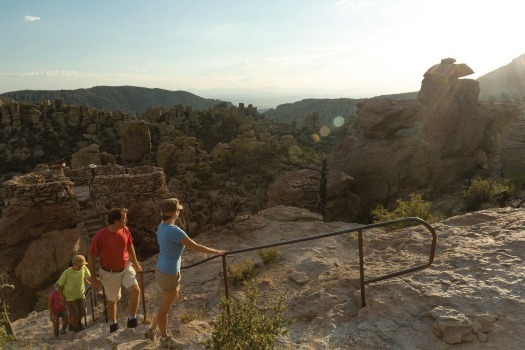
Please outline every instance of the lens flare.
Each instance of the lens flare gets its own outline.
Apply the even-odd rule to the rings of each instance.
[[[321,137],[328,137],[326,136],[330,135],[331,131],[329,127],[325,125],[320,128],[320,133]]]
[[[341,116],[336,116],[333,121],[334,126],[337,127],[341,127],[344,123],[345,121],[343,117]]]
[[[320,136],[317,134],[313,134],[312,133],[311,138],[314,143],[318,143],[320,140]]]

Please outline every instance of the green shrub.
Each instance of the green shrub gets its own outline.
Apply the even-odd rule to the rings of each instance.
[[[509,195],[515,192],[516,187],[511,179],[492,179],[494,180],[483,179],[478,176],[472,182],[465,192],[463,192],[463,196],[467,209],[472,210],[476,210],[484,202],[496,199],[498,197],[506,192]]]
[[[267,264],[280,258],[281,254],[279,250],[275,247],[271,248],[258,250],[258,253],[264,263]]]
[[[394,211],[389,211],[382,206],[379,206],[372,210],[371,214],[375,222],[380,222],[394,220],[409,217],[417,217],[429,222],[433,222],[434,218],[430,213],[431,203],[423,200],[422,198],[422,194],[410,194],[410,197],[408,201],[404,201],[400,199],[397,200],[397,207]],[[416,225],[412,222],[408,222],[406,223],[402,223],[389,226],[390,229],[394,229]]]
[[[257,265],[254,261],[250,259],[246,259],[238,263],[233,263],[227,267],[230,274],[230,279],[234,285],[241,285],[245,283],[249,279],[255,275],[255,271],[257,267]]]
[[[220,306],[211,336],[206,342],[208,347],[213,350],[242,350],[246,349],[255,350],[266,350],[273,349],[276,337],[284,335],[288,333],[288,326],[292,323],[283,317],[286,308],[284,304],[282,294],[279,298],[277,303],[271,312],[263,313],[260,312],[257,305],[260,294],[257,289],[249,287],[245,294],[245,299],[236,301],[223,299]],[[230,311],[230,317],[228,317],[228,306]]]
[[[8,333],[5,325],[9,322],[8,317],[8,315],[3,311],[1,312],[0,313],[0,348],[3,348],[2,345],[6,345],[15,341],[16,337],[13,335]]]

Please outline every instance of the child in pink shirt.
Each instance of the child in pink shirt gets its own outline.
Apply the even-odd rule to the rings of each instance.
[[[54,336],[57,337],[59,336],[59,319],[62,318],[62,327],[60,330],[60,334],[66,334],[69,322],[68,318],[69,314],[66,305],[62,303],[59,293],[57,289],[57,284],[55,283],[53,289],[49,295],[48,300],[48,307],[50,319],[53,325]]]

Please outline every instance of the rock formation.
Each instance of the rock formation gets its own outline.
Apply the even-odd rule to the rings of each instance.
[[[503,138],[509,137],[511,123],[517,119],[517,111],[509,106],[482,105],[478,102],[479,88],[477,81],[470,79],[458,79],[474,72],[466,64],[454,64],[454,59],[448,58],[426,71],[417,100],[394,101],[382,98],[366,100],[358,105],[358,123],[361,133],[349,134],[334,147],[329,155],[329,170],[340,170],[354,178],[352,190],[362,200],[362,215],[379,204],[390,206],[396,199],[414,192],[423,192],[431,198],[445,192],[459,189],[464,178],[480,169],[489,169],[495,176],[506,172],[516,161]]]
[[[24,316],[34,308],[45,307],[46,294],[35,298],[41,288],[47,288],[55,282],[73,255],[80,254],[87,255],[89,240],[84,219],[90,219],[89,214],[101,218],[96,208],[126,206],[130,208],[129,217],[136,222],[145,222],[143,216],[153,216],[148,211],[153,210],[154,222],[143,223],[147,226],[153,226],[157,224],[156,200],[172,196],[167,188],[162,168],[142,166],[128,169],[117,165],[63,169],[63,163],[49,165],[41,164],[34,172],[5,181],[2,187],[2,196],[4,200],[3,214],[0,220],[0,264],[16,287],[13,293],[7,297],[12,319]],[[76,192],[82,187],[86,188],[87,198],[83,199]],[[97,200],[90,201],[90,193]],[[87,212],[81,211],[87,207]]]
[[[133,165],[144,165],[148,158],[151,147],[151,137],[149,127],[147,123],[143,121],[130,121],[122,124],[120,127],[119,131],[121,139],[122,155],[122,160],[124,164]]]

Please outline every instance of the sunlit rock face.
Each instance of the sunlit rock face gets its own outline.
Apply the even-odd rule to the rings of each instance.
[[[485,137],[484,133],[490,122],[490,117],[482,113],[478,101],[479,91],[479,82],[472,79],[458,79],[471,74],[473,70],[465,64],[456,64],[454,59],[442,59],[440,64],[433,66],[425,74],[417,100],[421,103],[421,116],[422,120],[421,135],[422,139],[439,148],[443,157],[471,156],[481,146]]]
[[[462,78],[474,72],[467,64],[456,64],[454,58],[446,58],[425,72],[417,100],[402,100],[398,101],[382,98],[368,99],[358,105],[358,131],[354,130],[333,147],[329,155],[329,169],[341,170],[354,178],[352,191],[358,195],[364,205],[362,214],[379,204],[393,205],[396,199],[414,192],[425,193],[429,198],[460,188],[466,175],[480,169],[490,170],[496,174],[516,172],[523,168],[522,163],[510,150],[512,143],[505,142],[505,138],[517,139],[514,134],[525,135],[515,130],[522,130],[521,126],[516,124],[517,111],[509,106],[493,105],[482,105],[478,102],[479,84],[476,80]]]
[[[370,99],[358,104],[358,122],[359,126],[366,136],[372,138],[381,138],[393,136],[400,130],[412,128],[418,125],[420,121],[420,106],[418,102],[414,100],[405,100],[397,101],[381,98]]]

